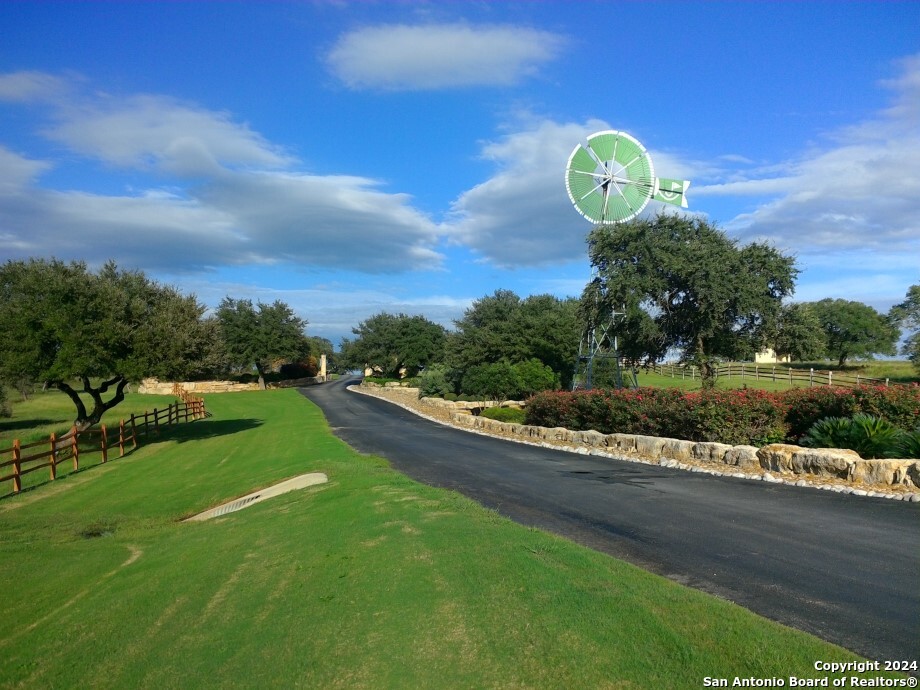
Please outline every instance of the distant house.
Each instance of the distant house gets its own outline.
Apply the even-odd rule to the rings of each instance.
[[[757,364],[765,364],[788,363],[792,360],[788,354],[782,357],[778,357],[773,349],[768,348],[755,354],[754,361]]]

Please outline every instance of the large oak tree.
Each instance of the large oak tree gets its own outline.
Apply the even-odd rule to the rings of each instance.
[[[714,386],[716,361],[721,358],[735,359],[749,356],[765,345],[769,334],[774,333],[782,299],[792,294],[797,270],[793,260],[767,244],[755,243],[742,246],[706,221],[675,215],[660,215],[650,220],[636,220],[618,225],[598,226],[589,234],[589,255],[598,277],[587,286],[581,301],[586,320],[601,321],[615,309],[627,313],[616,322],[615,331],[620,339],[620,351],[631,360],[649,363],[661,360],[670,351],[679,351],[683,360],[699,365],[704,386]]]
[[[382,312],[367,319],[352,329],[355,339],[343,339],[341,357],[348,368],[379,368],[385,376],[396,377],[403,373],[412,377],[423,367],[442,361],[446,336],[445,328],[421,316],[411,316],[401,313],[396,315]]]
[[[0,375],[7,380],[29,379],[60,390],[69,396],[77,410],[74,422],[79,431],[98,423],[105,412],[123,401],[128,383],[149,376],[180,380],[194,375],[216,362],[213,324],[202,318],[205,309],[194,296],[181,295],[174,287],[157,284],[140,272],[119,270],[113,261],[94,273],[82,262],[66,263],[58,260],[32,259],[25,261],[9,261],[0,267]]]
[[[265,375],[274,360],[296,361],[309,353],[310,344],[304,333],[307,322],[297,316],[287,304],[278,300],[269,305],[258,301],[255,306],[249,299],[234,299],[226,296],[215,311],[228,361],[233,366],[244,369],[256,368],[260,387],[265,388]]]

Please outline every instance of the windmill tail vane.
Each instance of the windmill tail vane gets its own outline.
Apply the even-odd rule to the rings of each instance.
[[[687,189],[690,185],[690,181],[665,178],[656,178],[654,182],[654,187],[652,198],[657,201],[677,205],[683,208],[688,208],[686,193]]]

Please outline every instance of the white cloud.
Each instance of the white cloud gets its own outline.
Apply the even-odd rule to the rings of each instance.
[[[44,171],[52,166],[47,162],[28,159],[19,155],[0,145],[0,194],[7,194],[19,191]]]
[[[244,124],[236,123],[229,114],[210,111],[163,96],[93,97],[78,94],[66,101],[53,103],[46,117],[54,122],[42,132],[82,156],[156,175],[166,183],[128,194],[95,194],[79,189],[51,190],[39,186],[35,180],[51,163],[29,159],[0,146],[0,253],[15,256],[44,255],[51,251],[61,258],[82,258],[92,263],[111,258],[143,269],[189,271],[224,265],[288,263],[352,269],[375,273],[437,268],[441,262],[438,227],[425,215],[413,208],[409,195],[382,191],[379,180],[347,175],[313,175],[295,170],[298,162]],[[30,73],[33,82],[42,82],[41,74]]]
[[[547,31],[511,26],[472,26],[465,24],[430,24],[410,26],[401,24],[361,28],[343,35],[327,56],[327,62],[333,73],[349,87],[355,89],[366,88],[386,90],[423,90],[475,86],[505,86],[514,84],[536,73],[539,66],[555,58],[565,44],[565,38]]]
[[[438,240],[437,228],[431,220],[413,208],[407,195],[382,193],[376,180],[351,176],[319,176],[303,174],[270,172],[234,172],[216,178],[199,191],[203,201],[232,215],[241,231],[266,259],[321,265],[337,264],[370,272],[399,272],[407,269],[436,268],[443,257],[433,249]]]
[[[751,212],[739,215],[725,225],[727,231],[747,239],[766,239],[799,251],[874,248],[898,249],[920,256],[920,216],[916,213],[920,192],[920,54],[901,61],[899,77],[882,83],[895,90],[894,105],[869,120],[843,129],[833,134],[824,148],[808,151],[798,159],[782,164],[783,172],[760,176],[755,172],[750,178],[697,188],[696,194],[702,196],[762,195],[771,198]]]
[[[0,101],[5,101],[25,103],[35,102],[52,101],[62,96],[69,91],[69,86],[67,81],[59,77],[38,71],[21,71],[12,73],[0,74]]]
[[[278,147],[272,145],[246,125],[234,122],[228,113],[209,111],[162,96],[140,95],[123,99],[107,98],[62,108],[58,115],[59,122],[44,131],[47,136],[65,144],[73,150],[118,166],[138,168],[153,168],[182,176],[214,174],[222,166],[283,167],[294,162]]]

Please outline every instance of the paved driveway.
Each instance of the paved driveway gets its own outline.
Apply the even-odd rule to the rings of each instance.
[[[347,380],[303,389],[302,393],[321,407],[335,434],[359,451],[384,456],[398,470],[419,481],[457,491],[525,525],[543,528],[690,586],[723,597],[774,620],[811,633],[873,659],[916,659],[920,648],[920,504],[844,495],[819,490],[720,477],[534,447],[465,432],[424,420],[386,401],[346,391]]]

